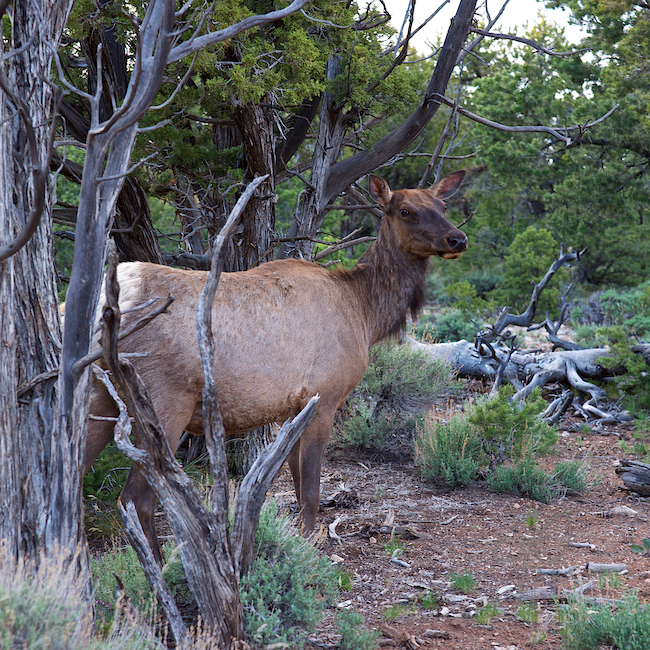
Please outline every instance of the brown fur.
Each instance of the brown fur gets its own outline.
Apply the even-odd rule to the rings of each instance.
[[[416,316],[421,306],[429,256],[456,257],[468,247],[465,235],[445,220],[443,199],[453,194],[465,172],[455,172],[429,190],[405,190],[392,193],[385,181],[371,176],[371,189],[386,213],[377,239],[353,269],[329,271],[311,262],[292,260],[271,262],[248,271],[222,275],[213,307],[216,380],[222,417],[228,434],[248,431],[268,422],[281,422],[297,413],[316,392],[321,396],[314,419],[288,457],[306,531],[313,529],[319,502],[319,480],[322,455],[332,428],[335,413],[366,371],[369,347],[403,327],[408,312]],[[163,315],[122,342],[120,351],[144,353],[132,361],[146,384],[173,451],[185,429],[200,433],[202,374],[195,330],[195,308],[207,274],[138,262],[118,266],[121,312],[155,297],[176,296],[169,315]],[[153,521],[155,496],[137,468],[132,469],[120,499],[134,502],[153,550],[160,559]],[[86,472],[112,436],[112,424],[91,419],[86,451]],[[115,406],[103,387],[96,385],[93,390],[91,414],[105,416],[115,415]],[[137,313],[124,317],[125,326]]]

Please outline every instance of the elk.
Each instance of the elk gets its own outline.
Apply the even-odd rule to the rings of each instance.
[[[213,307],[216,383],[224,426],[228,435],[246,432],[270,422],[281,422],[297,414],[315,393],[321,396],[312,421],[288,456],[304,532],[314,529],[319,504],[321,463],[336,412],[366,372],[370,346],[404,328],[409,311],[415,318],[422,306],[428,261],[434,255],[447,259],[457,258],[467,247],[467,237],[445,218],[445,202],[463,181],[465,170],[451,173],[430,188],[391,191],[385,180],[371,175],[369,190],[385,214],[376,240],[352,269],[328,270],[312,262],[291,259],[269,262],[247,271],[222,274]],[[183,432],[202,434],[202,373],[195,329],[195,308],[208,273],[182,270],[148,263],[132,262],[118,265],[121,313],[150,299],[170,294],[176,297],[168,312],[122,341],[121,352],[138,353],[132,361],[144,382],[173,452]],[[116,406],[101,383],[93,386],[85,461],[86,472],[113,435],[113,422],[91,417],[111,418],[117,415]],[[133,502],[156,558],[161,560],[153,519],[156,496],[136,465],[131,470],[119,500]],[[122,324],[128,326],[128,314]]]

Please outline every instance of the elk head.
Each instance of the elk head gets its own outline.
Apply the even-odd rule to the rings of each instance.
[[[446,259],[458,258],[467,248],[467,238],[465,234],[450,223],[444,216],[446,208],[444,201],[456,192],[465,175],[465,170],[460,170],[445,177],[428,189],[409,189],[392,192],[385,180],[377,176],[371,175],[369,180],[370,192],[385,213],[385,219],[390,220],[393,231],[397,234],[399,247],[406,252],[419,257],[429,257],[435,254]]]

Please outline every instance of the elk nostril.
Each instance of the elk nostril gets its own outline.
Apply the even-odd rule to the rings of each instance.
[[[449,246],[452,250],[465,250],[467,247],[467,237],[459,237],[453,236],[447,238],[447,242]]]

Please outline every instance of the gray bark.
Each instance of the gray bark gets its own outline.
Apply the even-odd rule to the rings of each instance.
[[[8,256],[0,262],[0,328],[3,344],[0,348],[0,454],[0,480],[3,514],[0,520],[0,536],[12,558],[31,555],[35,569],[43,552],[51,554],[57,549],[70,561],[85,567],[84,558],[74,554],[82,534],[78,476],[69,475],[59,461],[69,439],[56,435],[58,390],[55,380],[61,345],[61,339],[52,240],[52,207],[55,188],[48,182],[55,97],[50,84],[53,49],[58,47],[72,3],[31,1],[13,4],[11,38],[5,45],[4,59],[0,64],[0,156],[3,164],[0,179],[0,242]],[[45,372],[50,378],[34,385],[17,400],[21,388]],[[10,242],[20,240],[20,233],[27,233],[25,246],[5,247]]]

